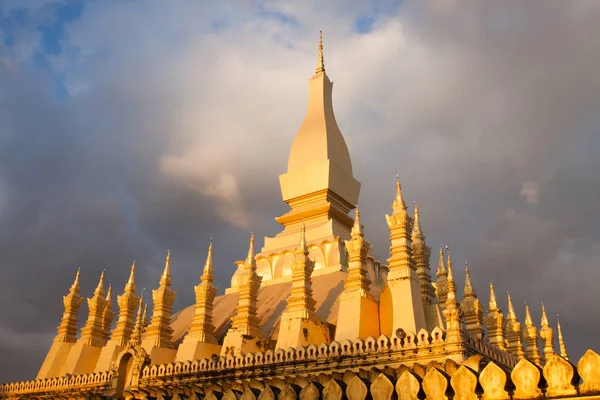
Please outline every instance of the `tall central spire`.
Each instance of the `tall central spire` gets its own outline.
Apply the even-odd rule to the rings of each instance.
[[[320,32],[319,48],[318,59],[318,63],[316,69],[316,74],[323,73],[325,73],[325,69],[323,53],[323,44],[322,29]]]
[[[296,134],[288,158],[287,171],[279,176],[282,199],[291,209],[284,214],[274,219],[284,227],[275,237],[265,237],[263,246],[254,258],[256,273],[263,278],[262,286],[292,280],[293,259],[285,256],[288,252],[293,253],[298,245],[298,238],[304,223],[307,245],[314,250],[315,246],[325,249],[323,254],[311,250],[309,257],[315,262],[314,276],[336,272],[347,268],[347,256],[344,242],[351,239],[354,220],[349,214],[358,202],[360,183],[354,178],[349,150],[335,118],[332,97],[333,84],[324,70],[323,37],[321,32],[318,45],[317,63],[315,73],[308,81],[309,97],[304,119]],[[244,274],[244,267],[248,262],[240,261],[236,272],[226,293],[239,291],[238,276]]]
[[[309,219],[321,216],[336,220],[348,228],[348,239],[353,220],[346,214],[357,204],[360,185],[353,177],[350,155],[345,141],[335,119],[332,100],[332,90],[333,84],[325,72],[322,35],[321,31],[318,49],[318,60],[315,74],[309,81],[309,100],[305,118],[295,138],[289,155],[287,173],[280,176],[280,181],[283,198],[292,208],[291,212],[277,219],[282,224],[286,226],[293,222],[296,238],[302,217],[311,225]],[[302,216],[297,216],[299,209],[302,209]],[[301,197],[302,204],[297,203]]]

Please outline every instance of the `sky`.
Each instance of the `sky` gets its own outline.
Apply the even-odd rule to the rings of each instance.
[[[233,262],[245,258],[250,230],[257,234],[257,246],[281,230],[273,218],[288,211],[279,191],[278,175],[285,172],[290,146],[304,115],[308,93],[307,82],[316,67],[319,29],[323,29],[326,69],[334,84],[334,106],[338,123],[348,143],[355,176],[362,184],[360,197],[361,221],[379,259],[388,258],[389,234],[383,214],[390,212],[398,172],[407,202],[418,201],[422,227],[433,250],[432,265],[437,265],[437,246],[449,244],[461,292],[466,261],[479,297],[487,304],[489,283],[493,278],[501,309],[506,310],[505,291],[509,291],[522,322],[526,301],[539,322],[543,300],[553,326],[559,313],[570,358],[576,361],[587,348],[598,349],[600,306],[600,172],[600,40],[600,2],[550,0],[489,2],[480,0],[282,1],[79,1],[5,0],[0,3],[0,349],[0,381],[33,380],[52,341],[62,314],[62,300],[80,266],[83,297],[90,297],[103,269],[115,293],[121,293],[135,259],[137,288],[157,288],[167,249],[171,250],[173,288],[177,291],[174,312],[192,304],[210,238],[214,239],[215,282],[222,294],[236,268]],[[79,326],[83,324],[88,308],[81,306]]]

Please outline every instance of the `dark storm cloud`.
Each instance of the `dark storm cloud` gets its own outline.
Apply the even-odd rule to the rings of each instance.
[[[599,307],[595,282],[599,281],[600,231],[595,217],[600,203],[598,116],[600,92],[598,4],[594,2],[408,2],[394,15],[376,14],[369,33],[352,33],[359,15],[370,12],[363,4],[356,13],[339,4],[289,3],[209,9],[193,2],[165,7],[163,2],[147,2],[144,11],[134,2],[107,7],[87,2],[79,19],[63,27],[62,53],[48,58],[51,72],[32,68],[26,56],[40,39],[25,31],[14,36],[18,46],[0,48],[0,145],[0,302],[0,336],[5,357],[0,359],[2,381],[33,378],[54,335],[62,310],[62,300],[78,266],[82,268],[82,295],[90,296],[104,268],[115,295],[122,290],[132,261],[136,259],[138,287],[155,288],[167,248],[172,250],[173,285],[178,294],[175,310],[191,304],[210,236],[214,238],[217,286],[227,287],[234,268],[232,262],[245,257],[249,229],[271,237],[279,229],[272,218],[287,211],[280,199],[277,175],[285,171],[287,155],[306,105],[306,81],[315,65],[315,32],[325,27],[326,66],[335,83],[334,99],[338,122],[349,143],[355,173],[362,184],[360,203],[366,233],[380,259],[386,259],[388,231],[382,214],[390,211],[396,171],[400,173],[407,201],[418,200],[429,245],[450,244],[458,276],[466,259],[479,295],[487,303],[489,279],[495,279],[497,295],[509,289],[522,319],[522,301],[529,301],[535,318],[539,318],[539,301],[544,300],[550,313],[559,313],[573,359],[597,344]],[[64,100],[54,96],[57,75],[70,95]],[[83,305],[80,324],[88,309]]]

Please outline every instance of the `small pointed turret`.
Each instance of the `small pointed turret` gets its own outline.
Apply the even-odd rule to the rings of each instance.
[[[465,284],[463,292],[463,299],[470,298],[477,298],[477,296],[471,282],[469,268],[468,269],[468,265],[465,261]]]
[[[390,233],[390,256],[387,260],[389,264],[389,271],[384,292],[390,291],[391,295],[383,298],[379,305],[380,315],[390,314],[388,310],[402,308],[409,311],[403,314],[395,313],[389,317],[392,321],[385,321],[380,323],[387,328],[382,330],[382,334],[393,334],[397,329],[401,328],[407,331],[417,332],[421,329],[427,327],[425,315],[425,309],[421,293],[421,284],[417,271],[417,264],[413,250],[412,239],[413,218],[409,216],[402,195],[400,180],[397,175],[396,184],[396,194],[392,206],[392,215],[386,215],[386,219]]]
[[[538,336],[538,331],[536,327],[533,322],[528,305],[525,303],[525,310],[526,314],[525,319],[525,329],[524,334],[526,346],[526,357],[530,360],[536,364],[541,366],[542,361],[539,349]]]
[[[124,288],[123,294],[117,296],[117,302],[119,309],[118,319],[114,330],[111,337],[110,342],[114,342],[115,346],[124,346],[128,343],[135,326],[135,309],[140,299],[140,298],[135,295],[136,290],[135,281],[135,260],[132,264],[129,278]]]
[[[518,320],[513,306],[511,297],[507,290],[508,304],[508,311],[506,321],[506,337],[508,346],[508,351],[512,354],[520,359],[525,357],[525,354],[523,346],[522,336],[521,325]]]
[[[443,249],[443,245],[440,245],[439,257],[438,266],[436,274],[437,278],[436,285],[436,292],[438,299],[438,303],[444,308],[447,297],[447,290],[448,292],[447,283],[447,277],[448,273],[445,262]]]
[[[490,284],[490,298],[488,306],[488,313],[484,320],[488,331],[490,343],[502,350],[506,350],[505,330],[504,316],[497,305],[493,281]]]
[[[109,283],[108,289],[107,290],[106,295],[105,297],[108,303],[111,303],[112,289],[112,284]]]
[[[447,276],[447,270],[444,259],[443,246],[444,245],[440,245],[438,268],[436,274],[439,277],[443,276]]]
[[[103,323],[104,343],[106,344],[110,337],[111,331],[111,327],[115,314],[112,308],[112,286],[110,283],[106,294],[106,304],[102,315]]]
[[[542,302],[541,304],[542,308],[541,323],[541,327],[543,328],[545,327],[549,327],[549,323],[546,312],[544,303]]]
[[[69,291],[71,293],[80,293],[80,268],[78,268],[75,279]]]
[[[165,263],[165,267],[160,279],[158,288],[152,291],[153,306],[151,322],[147,330],[142,345],[147,352],[151,352],[152,348],[165,348],[172,349],[174,346],[172,339],[173,330],[170,324],[173,303],[176,297],[176,292],[170,288],[171,283],[170,264],[170,251],[168,251]]]
[[[323,41],[322,30],[320,30],[319,48],[318,57],[318,61],[316,69],[316,74],[323,73],[325,73],[325,69],[323,51]]]
[[[449,249],[448,251],[448,269],[447,284],[448,290],[446,304],[447,305],[451,303],[457,305],[456,287],[454,279],[453,274],[452,264]]]
[[[295,252],[296,254],[296,261],[292,266],[292,287],[290,296],[287,299],[287,307],[285,311],[285,316],[289,319],[298,318],[302,318],[306,319],[315,317],[315,302],[312,296],[312,283],[311,276],[314,269],[314,262],[308,258],[308,249],[306,245],[305,232],[304,224],[302,224],[299,245]]]
[[[370,286],[371,282],[367,275],[367,256],[371,244],[364,239],[364,234],[360,219],[358,204],[355,213],[355,219],[350,239],[344,242],[348,256],[348,274],[344,281],[344,291],[340,297],[339,315],[345,315],[355,312],[358,318],[338,319],[335,336],[336,341],[359,338],[370,336],[378,337],[380,333],[379,326],[372,323],[373,316],[378,314],[378,304],[370,293]]]
[[[493,280],[492,280],[489,287],[490,289],[490,297],[488,307],[488,312],[491,312],[496,311],[501,312],[497,305],[497,303],[493,282]]]
[[[301,228],[301,232],[299,244],[299,250],[308,254],[308,248],[306,238],[306,228],[303,220],[302,223]]]
[[[105,270],[103,270],[100,277],[99,282],[94,292],[94,295],[104,295],[104,280]]]
[[[136,289],[135,284],[135,261],[133,261],[131,268],[130,275],[125,287],[125,292],[130,292],[135,293]]]
[[[431,248],[425,244],[425,235],[423,234],[419,220],[419,211],[416,201],[414,204],[414,220],[412,234],[411,238],[412,240],[413,256],[415,260],[417,274],[421,290],[421,296],[424,307],[434,303],[435,295],[435,290],[432,284],[431,277],[430,261],[431,253]]]
[[[533,322],[530,312],[530,310],[526,302],[525,304],[526,312],[525,323],[527,326],[532,325],[534,325]]]
[[[130,345],[137,346],[135,345],[140,345],[144,327],[143,318],[143,297],[144,289],[142,289],[142,293],[139,299],[136,319],[134,328],[129,341]]]
[[[508,291],[507,290],[508,306],[507,320],[512,320],[516,321],[517,319],[515,311],[513,305],[511,297]]]
[[[561,356],[567,360],[569,360],[569,358],[567,352],[566,347],[563,336],[562,329],[560,323],[559,317],[557,314],[557,329],[558,333],[559,345]]]
[[[461,309],[463,310],[465,323],[467,331],[476,338],[480,340],[484,337],[484,332],[483,306],[479,300],[471,284],[469,268],[467,263],[465,261],[465,285],[463,293],[463,300],[461,303]]]
[[[77,314],[83,300],[80,294],[80,268],[78,268],[73,284],[71,286],[67,295],[63,297],[64,311],[54,342],[68,342],[72,343],[76,342],[77,322]]]
[[[193,319],[181,348],[191,348],[196,349],[198,343],[204,343],[217,344],[217,340],[214,335],[215,328],[212,322],[213,301],[218,289],[212,285],[214,280],[212,259],[213,243],[211,239],[208,249],[206,261],[203,271],[200,284],[194,287],[196,299]],[[189,353],[195,354],[196,350],[188,350]]]
[[[204,283],[204,281],[208,281],[212,283],[214,281],[213,268],[213,261],[212,263],[213,255],[213,246],[212,237],[209,244],[209,246],[206,261],[203,270],[203,274],[201,279]]]
[[[543,345],[543,351],[546,362],[548,361],[551,355],[555,353],[554,348],[554,342],[553,344],[554,334],[553,329],[550,327],[546,313],[545,307],[542,301],[542,309],[541,324],[540,335],[542,339]]]
[[[249,246],[248,253],[246,259],[246,267],[251,269],[256,270],[255,250],[254,245],[254,241],[255,241],[253,232],[251,232]]]
[[[316,313],[315,306],[316,302],[313,298],[312,283],[311,277],[315,264],[308,256],[309,252],[306,243],[304,222],[301,229],[299,245],[295,252],[295,263],[292,263],[292,286],[290,294],[287,300],[287,306],[280,319],[280,331],[275,348],[282,349],[295,348],[320,343],[328,339],[330,333],[324,327],[323,323]],[[305,332],[311,332],[310,337]]]
[[[239,334],[252,336],[257,338],[262,336],[257,315],[257,301],[258,293],[262,279],[256,272],[256,265],[254,247],[254,233],[251,231],[248,253],[243,266],[243,272],[237,276],[239,290],[238,303],[236,309],[236,314],[232,319],[232,323],[231,332],[235,331]]]
[[[405,211],[407,208],[403,198],[402,193],[401,183],[398,175],[397,174],[396,179],[396,193],[394,201],[392,205],[392,206],[394,213],[402,211]]]
[[[103,314],[107,303],[104,294],[104,277],[105,273],[104,270],[101,274],[98,285],[95,290],[93,298],[88,298],[87,301],[89,310],[87,320],[85,325],[81,330],[81,339],[82,343],[94,346],[103,346],[105,343],[104,327]]]
[[[170,265],[170,250],[168,250],[168,251],[165,262],[165,266],[162,274],[159,283],[162,286],[170,286],[171,282]]]
[[[424,240],[425,238],[422,232],[422,230],[419,219],[419,211],[418,206],[416,202],[414,202],[414,221],[412,234],[412,238],[413,242],[420,239],[420,240]]]
[[[448,251],[448,264],[447,287],[447,296],[443,313],[446,321],[447,343],[449,343],[451,347],[456,347],[460,348],[463,344],[464,339],[463,322],[463,314],[459,306],[459,302],[457,301],[456,286],[454,279],[451,259],[449,249]]]
[[[148,302],[148,300],[146,300],[144,304],[144,306],[142,316],[142,322],[143,328],[142,333],[144,333],[146,328],[149,326],[149,320],[147,316]]]
[[[360,222],[360,214],[359,209],[357,204],[355,211],[355,218],[352,230],[351,229],[351,234],[353,237],[360,236],[364,236],[363,232],[363,228]]]

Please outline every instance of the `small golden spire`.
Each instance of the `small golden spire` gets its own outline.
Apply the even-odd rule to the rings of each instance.
[[[125,287],[125,292],[128,292],[135,293],[136,288],[135,285],[135,261],[133,261],[128,281]]]
[[[392,205],[392,207],[394,211],[401,210],[406,210],[407,208],[402,195],[401,187],[401,183],[399,177],[397,173],[396,180],[396,193],[394,201]]]
[[[161,276],[159,283],[162,286],[170,286],[171,282],[170,267],[170,251],[169,249],[166,258],[164,270]]]
[[[72,293],[80,293],[80,268],[78,268],[75,279],[69,291]]]
[[[137,313],[133,331],[130,338],[130,344],[138,345],[141,343],[141,339],[143,328],[142,314],[143,310],[143,300],[144,290],[143,288],[139,300]]]
[[[363,236],[363,230],[362,226],[360,222],[360,214],[358,205],[357,204],[355,211],[355,219],[351,233],[352,237]]]
[[[306,235],[305,230],[306,232],[304,220],[302,220],[301,227],[301,235],[299,245],[299,249],[300,249],[306,252],[308,251],[307,243],[306,239]]]
[[[112,303],[111,302],[112,288],[112,284],[109,283],[109,285],[106,294],[105,298],[108,304]]]
[[[101,274],[99,282],[97,287],[94,292],[94,295],[104,295],[104,280],[105,270],[103,270]]]
[[[472,285],[470,278],[470,274],[467,262],[465,262],[465,285],[463,293],[463,298],[477,298],[477,296]]]
[[[451,263],[448,264],[447,285],[448,292],[447,295],[447,299],[446,304],[448,304],[448,302],[455,302],[456,300],[456,286],[454,281],[452,265]]]
[[[418,239],[423,240],[424,240],[424,236],[420,225],[419,217],[419,213],[418,206],[416,202],[414,202],[414,222],[412,236],[412,240],[414,241]]]
[[[250,234],[250,240],[248,252],[246,260],[246,266],[250,268],[251,269],[256,269],[255,255],[254,244],[254,234],[252,231]]]
[[[438,268],[436,274],[439,277],[448,275],[447,274],[447,270],[445,265],[443,249],[443,245],[440,245],[439,257]]]
[[[558,334],[559,344],[561,355],[564,359],[569,360],[563,336],[562,329],[560,324],[559,315],[557,315],[557,326]]]
[[[534,326],[533,321],[531,316],[529,307],[528,306],[526,302],[525,304],[525,308],[526,312],[525,321],[526,326],[531,327],[529,326]]]
[[[453,283],[454,281],[453,276],[452,261],[450,256],[450,252],[449,247],[447,244],[446,247],[448,257],[447,276],[448,282],[452,281]]]
[[[493,279],[490,283],[490,298],[488,306],[488,312],[497,311],[501,311],[498,309],[495,292],[493,283]]]
[[[143,330],[145,330],[145,329],[149,324],[147,316],[148,300],[146,300],[146,302],[144,304],[142,316],[142,322]]]
[[[318,57],[318,63],[316,69],[316,74],[323,73],[325,73],[325,69],[323,53],[323,45],[322,30],[320,30],[319,50]]]
[[[549,327],[549,324],[545,308],[543,301],[542,304],[542,310],[541,323],[541,327]]]
[[[203,271],[203,281],[206,280],[210,280],[211,282],[214,280],[213,273],[213,242],[211,237],[209,244],[207,256]]]
[[[509,320],[516,321],[517,319],[515,311],[513,305],[511,297],[508,291],[507,290],[508,304],[508,308],[507,319]]]

